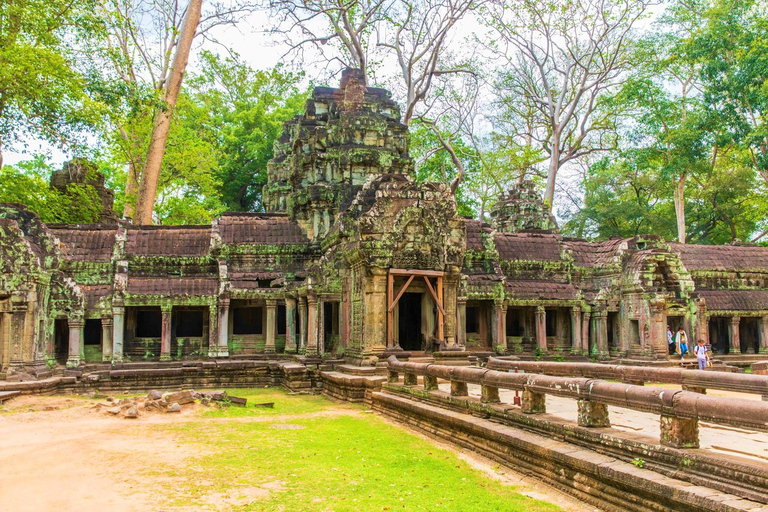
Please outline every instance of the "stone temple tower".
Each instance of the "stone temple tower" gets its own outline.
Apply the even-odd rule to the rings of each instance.
[[[373,175],[392,174],[412,175],[413,163],[408,154],[408,130],[400,121],[400,110],[389,91],[365,86],[364,78],[360,70],[348,69],[343,72],[340,88],[316,87],[306,104],[305,112],[285,124],[282,135],[275,143],[273,160],[269,163],[267,182],[263,190],[263,200],[267,213],[286,213],[303,227],[311,241],[323,238],[329,231],[339,213],[347,209],[368,178]]]
[[[553,233],[558,231],[557,223],[544,202],[536,191],[536,186],[533,181],[527,180],[516,187],[510,189],[501,195],[490,211],[492,225],[497,231],[505,233],[512,233],[532,230]]]

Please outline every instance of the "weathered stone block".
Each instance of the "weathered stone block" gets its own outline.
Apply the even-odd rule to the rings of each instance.
[[[405,373],[404,376],[404,384],[408,386],[418,385],[417,384],[417,375],[412,373]]]
[[[393,371],[389,371],[388,374],[388,382],[393,383],[395,383],[399,381],[399,375],[397,372]]]
[[[525,389],[522,393],[522,402],[521,409],[524,414],[537,414],[546,412],[546,395],[542,393],[536,393]]]
[[[678,448],[699,448],[699,433],[698,420],[694,419],[684,419],[666,415],[662,415],[660,421],[660,427],[661,431],[660,440],[661,444]]]
[[[463,382],[455,381],[451,381],[451,396],[459,397],[468,396],[467,384]]]
[[[584,400],[578,400],[578,423],[580,426],[594,428],[610,427],[609,415],[607,405],[592,401]]]
[[[425,375],[424,378],[424,389],[428,391],[438,389],[437,377]]]
[[[481,390],[481,401],[484,403],[500,403],[499,393],[499,389],[496,387],[482,385]]]

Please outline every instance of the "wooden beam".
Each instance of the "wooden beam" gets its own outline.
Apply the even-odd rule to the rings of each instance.
[[[393,302],[389,305],[388,311],[393,311],[399,300],[408,287],[416,275],[411,275],[405,284],[401,288],[395,298]],[[391,274],[389,278],[393,280],[393,276]]]
[[[445,314],[442,303],[442,300],[435,291],[429,280],[427,276],[423,276],[424,279],[428,287],[429,292],[436,303],[440,313],[444,315]],[[439,277],[438,280],[442,280]]]
[[[402,276],[406,276],[413,275],[418,276],[441,277],[445,274],[441,271],[419,270],[402,269],[390,269],[389,272],[391,275]]]

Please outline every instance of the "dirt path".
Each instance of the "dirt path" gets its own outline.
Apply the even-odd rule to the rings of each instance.
[[[178,510],[161,504],[164,490],[173,489],[175,480],[164,476],[162,481],[151,475],[153,467],[178,465],[181,470],[188,461],[202,454],[200,446],[180,442],[158,425],[202,420],[197,411],[188,409],[179,415],[147,414],[138,420],[128,420],[111,416],[93,409],[94,401],[77,397],[36,397],[18,397],[7,404],[0,413],[0,466],[4,469],[0,481],[0,510],[19,512],[46,512],[54,510],[64,512],[140,512]],[[532,497],[557,504],[570,512],[591,512],[595,508],[584,506],[562,493],[506,469],[473,454],[459,452],[459,456],[478,469],[506,484],[520,486],[517,490]],[[206,422],[282,421],[301,418],[365,414],[370,412],[329,403],[328,408],[315,413],[273,416],[266,418],[205,418]],[[237,505],[225,495],[211,504],[211,510],[226,511]],[[449,449],[455,448],[417,434],[425,440]]]

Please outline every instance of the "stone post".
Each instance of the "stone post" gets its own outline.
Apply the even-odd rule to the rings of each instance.
[[[606,427],[610,427],[609,415],[607,405],[591,401],[579,399],[578,402],[578,422],[579,426],[594,428]]]
[[[595,312],[595,327],[597,354],[596,354],[598,358],[604,358],[608,357],[608,337],[607,312],[604,310],[599,310]]]
[[[171,347],[171,336],[172,306],[164,306],[161,308],[162,316],[161,347],[160,361],[170,361],[171,357],[170,353]]]
[[[375,267],[371,269],[371,276],[366,279],[364,302],[365,319],[364,328],[364,350],[376,354],[386,350],[387,336],[387,291],[388,269]]]
[[[579,306],[573,306],[570,311],[571,321],[571,354],[581,354],[581,336],[582,332],[581,317],[581,311]]]
[[[307,326],[308,318],[307,297],[299,297],[298,303],[298,307],[300,320],[298,346],[299,344],[299,353],[306,353],[307,337]]]
[[[466,297],[460,297],[457,301],[457,344],[461,347],[466,347]]]
[[[307,337],[306,354],[311,355],[318,355],[318,302],[316,294],[311,294],[307,296],[308,321],[307,322]]]
[[[583,353],[589,355],[590,351],[589,340],[590,342],[589,328],[591,320],[591,312],[586,310],[583,314],[582,327],[581,341],[582,345],[581,347]]]
[[[438,387],[437,377],[426,375],[423,377],[424,389],[427,391],[435,390],[439,388]]]
[[[666,323],[666,313],[665,315],[666,305],[665,300],[661,298],[655,298],[650,301],[650,311],[651,317],[650,321],[651,331],[651,348],[654,358],[664,360],[668,359],[668,349]]]
[[[111,361],[113,356],[113,319],[109,317],[103,317],[101,321],[102,327],[102,360],[105,362]]]
[[[768,316],[764,316],[760,319],[759,334],[759,343],[760,353],[768,353]]]
[[[417,385],[417,375],[414,373],[405,372],[404,375],[404,385],[409,386],[413,386]]]
[[[507,343],[505,331],[506,331],[506,306],[501,302],[494,302],[494,332],[493,336],[494,340],[494,350],[498,353],[506,353],[507,347]]]
[[[122,306],[115,306],[114,303],[112,308],[113,314],[113,327],[112,331],[113,335],[112,356],[112,362],[122,362],[123,358],[124,335],[125,327],[125,308]]]
[[[739,354],[741,353],[740,338],[740,322],[741,318],[737,316],[730,318],[730,333],[731,343],[729,352]]]
[[[662,414],[660,421],[660,440],[661,444],[678,448],[699,448],[699,428],[697,419],[684,419],[672,416]]]
[[[285,298],[286,308],[286,338],[285,353],[297,353],[296,330],[296,313],[297,301],[293,298]]]
[[[521,411],[526,414],[531,414],[546,413],[546,394],[533,392],[525,389],[522,393]]]
[[[457,397],[461,397],[468,396],[468,388],[467,383],[463,382],[455,381],[451,380],[451,396]]]
[[[216,353],[215,357],[228,357],[229,317],[230,298],[220,298],[219,303],[218,334],[218,340]]]
[[[68,320],[69,333],[68,342],[68,359],[66,365],[69,368],[75,368],[79,366],[80,362],[80,342],[83,332],[84,320],[80,317],[70,317]]]
[[[276,306],[277,304],[275,299],[266,299],[266,334],[265,353],[274,353],[275,351],[276,316]]]
[[[544,306],[539,305],[536,309],[536,338],[537,348],[543,353],[547,353],[546,325],[546,311]]]
[[[499,389],[496,387],[481,385],[481,403],[500,403]]]

